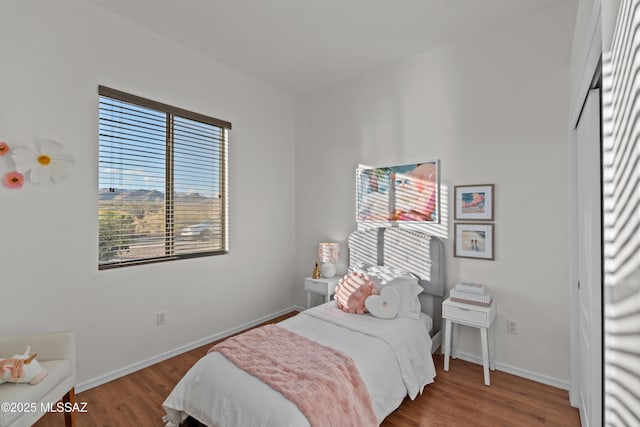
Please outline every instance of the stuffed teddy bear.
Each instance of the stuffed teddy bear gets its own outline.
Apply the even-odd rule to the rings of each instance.
[[[21,355],[14,355],[13,357],[5,359],[0,359],[0,384],[5,382],[37,384],[48,374],[48,371],[42,368],[40,364],[35,360],[37,354],[30,355],[30,346],[28,346],[26,352]]]

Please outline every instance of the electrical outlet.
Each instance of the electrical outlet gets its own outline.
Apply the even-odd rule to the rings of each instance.
[[[511,334],[517,334],[518,332],[518,326],[517,321],[513,320],[507,320],[507,332]]]
[[[165,311],[161,311],[156,313],[156,325],[158,326],[162,326],[166,325],[166,313]]]

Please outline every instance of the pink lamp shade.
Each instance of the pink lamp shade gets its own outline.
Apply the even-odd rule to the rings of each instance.
[[[339,257],[339,243],[330,243],[324,242],[319,244],[318,256],[320,261],[324,263],[329,262],[334,263],[338,261]]]
[[[323,263],[320,269],[323,277],[327,278],[334,277],[336,273],[336,269],[333,264],[338,261],[339,257],[339,243],[323,242],[319,244],[318,254],[319,260]]]

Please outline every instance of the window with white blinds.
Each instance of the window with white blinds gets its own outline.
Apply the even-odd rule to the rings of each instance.
[[[98,247],[100,269],[185,258],[225,254],[228,250],[227,165],[228,131],[232,128],[230,123],[101,86],[99,90],[99,178],[98,201],[99,238]]]
[[[640,426],[640,153],[640,0],[622,0],[611,49],[603,55],[603,126],[604,268],[604,361],[604,415],[607,426]]]

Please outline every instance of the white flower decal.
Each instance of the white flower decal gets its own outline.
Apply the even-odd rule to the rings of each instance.
[[[30,182],[38,184],[44,184],[52,182],[57,183],[62,181],[67,177],[69,168],[74,165],[73,157],[65,153],[61,144],[51,140],[47,140],[38,144],[35,152],[25,147],[18,147],[13,149],[13,159],[15,163],[17,171],[25,175],[29,172],[29,178]]]

